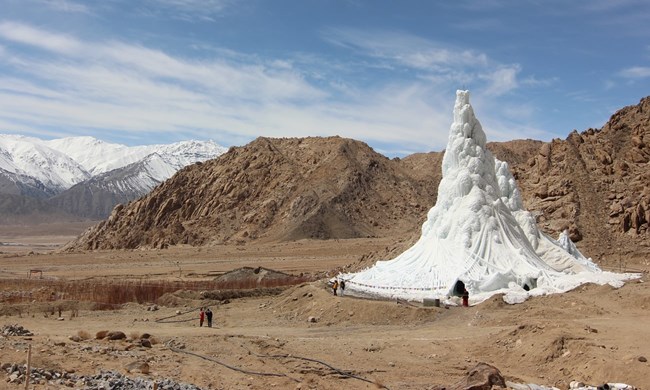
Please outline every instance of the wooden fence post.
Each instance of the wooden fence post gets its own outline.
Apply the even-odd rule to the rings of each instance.
[[[27,390],[29,385],[30,379],[31,356],[32,350],[32,345],[30,344],[28,349],[28,353],[27,364],[25,375],[25,390]]]

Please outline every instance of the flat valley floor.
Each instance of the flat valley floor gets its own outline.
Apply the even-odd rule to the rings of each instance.
[[[80,233],[84,226],[42,226],[29,228],[0,227],[0,292],[0,325],[18,324],[34,333],[34,337],[0,336],[0,363],[26,363],[29,345],[32,350],[32,367],[73,371],[77,375],[93,375],[101,369],[114,369],[128,376],[156,379],[167,378],[209,389],[377,389],[430,389],[453,385],[467,376],[467,371],[482,361],[498,368],[507,381],[568,388],[571,380],[597,385],[607,382],[623,382],[641,389],[650,389],[650,292],[648,257],[640,255],[625,267],[644,272],[641,278],[618,289],[608,286],[586,285],[564,294],[534,298],[517,305],[506,305],[499,295],[474,307],[425,307],[404,302],[363,300],[345,296],[333,296],[325,283],[325,277],[369,254],[395,245],[396,239],[330,240],[267,244],[227,245],[199,248],[174,248],[165,250],[105,251],[68,254],[56,252],[57,247]],[[288,273],[322,275],[322,279],[291,287],[278,294],[219,300],[202,299],[199,291],[181,291],[163,296],[154,311],[151,303],[128,303],[115,310],[94,310],[80,304],[78,314],[64,308],[59,319],[56,300],[40,300],[14,303],[4,298],[30,292],[39,297],[57,296],[56,292],[32,287],[41,273],[30,275],[30,270],[42,271],[43,280],[87,280],[94,281],[147,280],[203,281],[244,266],[264,267]],[[209,306],[215,314],[213,328],[199,327],[198,307]],[[93,336],[99,331],[123,331],[130,340],[98,340]],[[133,341],[147,332],[155,340],[151,348],[134,345]],[[0,388],[22,389],[25,385],[8,383],[0,371]],[[76,335],[91,336],[78,342],[69,338]],[[21,280],[32,290],[21,292]],[[34,389],[56,388],[38,383]]]

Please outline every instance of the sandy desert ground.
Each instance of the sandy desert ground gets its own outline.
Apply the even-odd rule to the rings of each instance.
[[[32,348],[32,367],[72,371],[77,375],[91,375],[102,369],[114,369],[130,377],[169,378],[205,389],[371,389],[432,389],[452,385],[466,377],[467,371],[481,361],[497,367],[506,380],[517,383],[531,383],[567,389],[571,380],[597,385],[607,382],[623,382],[641,389],[650,389],[650,285],[647,281],[649,266],[643,259],[627,266],[644,271],[642,278],[617,289],[607,286],[587,285],[565,294],[531,299],[520,305],[506,305],[499,296],[474,307],[426,307],[402,302],[370,301],[332,295],[322,280],[290,287],[279,295],[241,298],[227,301],[201,299],[199,292],[182,291],[165,296],[158,304],[160,310],[150,311],[151,303],[128,303],[117,310],[97,311],[82,307],[76,316],[64,309],[61,320],[49,313],[52,302],[14,303],[2,302],[0,325],[18,324],[34,333],[33,337],[0,336],[0,363],[26,363],[28,346]],[[156,251],[123,251],[62,254],[51,250],[77,233],[73,230],[41,228],[32,237],[25,233],[11,237],[11,229],[0,229],[0,241],[18,244],[0,248],[0,291],[17,288],[14,281],[26,278],[30,269],[41,269],[45,278],[115,280],[131,278],[182,280],[202,280],[242,266],[261,266],[295,274],[306,273],[322,275],[357,261],[362,255],[393,243],[387,239],[372,239],[221,246],[209,248],[178,248]],[[214,328],[198,327],[199,306],[210,306],[215,313]],[[96,340],[95,333],[102,331],[123,331],[131,340]],[[145,332],[156,340],[150,349],[133,343]],[[22,389],[25,385],[6,382],[7,376],[0,372],[0,388]],[[35,389],[58,388],[43,383],[30,386]],[[69,337],[89,334],[90,338],[75,342]],[[12,309],[20,305],[20,314]]]

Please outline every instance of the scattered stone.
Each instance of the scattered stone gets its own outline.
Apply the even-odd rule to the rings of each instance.
[[[312,323],[316,323],[317,322],[317,318],[313,316],[309,316],[308,318],[308,322]]]
[[[644,356],[639,356],[638,359],[639,362],[647,362],[647,358]]]
[[[30,373],[30,383],[44,385],[45,387],[64,388],[91,389],[95,390],[104,389],[136,390],[157,388],[161,390],[202,390],[193,384],[188,384],[174,381],[170,379],[130,378],[123,375],[115,371],[102,371],[98,374],[90,376],[78,376],[73,374],[74,370],[57,371],[38,368],[31,368]],[[12,367],[22,367],[22,372],[18,370],[10,372],[6,381],[15,384],[24,383],[25,379],[25,367],[14,364],[9,364],[7,370]],[[128,366],[134,365],[132,370],[139,371],[144,374],[149,373],[149,365],[145,362],[134,362]],[[3,364],[2,368],[8,365]]]
[[[0,331],[0,333],[4,336],[33,336],[33,333],[19,325],[15,324],[12,325],[10,324],[8,325],[4,325]]]
[[[133,371],[142,373],[146,374],[150,372],[150,368],[147,362],[144,362],[136,361],[126,365],[125,368],[127,372],[131,372]]]

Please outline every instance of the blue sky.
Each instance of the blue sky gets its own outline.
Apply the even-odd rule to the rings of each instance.
[[[225,146],[242,145],[259,136],[290,137],[339,135],[361,140],[388,156],[442,150],[446,144],[456,89],[470,89],[472,105],[490,140],[565,138],[573,129],[600,128],[617,109],[636,103],[650,92],[650,2],[643,0],[542,1],[532,0],[434,1],[336,0],[0,0],[0,132],[48,138],[89,135],[111,142],[133,145],[173,142],[188,139],[211,139]]]

